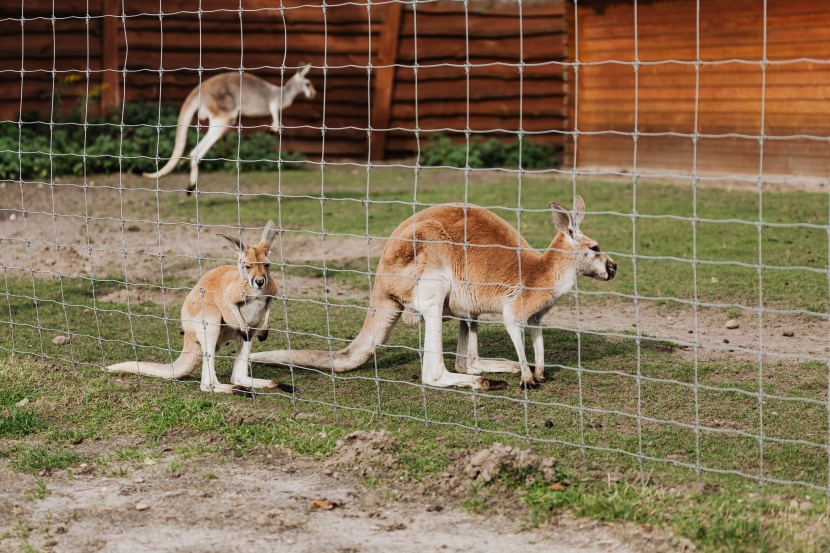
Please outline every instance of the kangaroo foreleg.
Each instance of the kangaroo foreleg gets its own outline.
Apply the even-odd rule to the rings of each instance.
[[[258,333],[257,332],[257,337],[260,342],[267,340],[270,328],[270,323],[269,325],[270,317],[270,301],[269,305],[266,309],[263,319],[261,323],[261,327]]]

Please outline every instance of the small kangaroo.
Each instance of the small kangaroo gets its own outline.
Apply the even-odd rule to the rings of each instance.
[[[261,342],[268,338],[270,305],[278,286],[270,276],[270,264],[267,255],[276,233],[275,223],[269,220],[264,229],[260,243],[249,247],[238,239],[219,234],[238,255],[238,266],[228,265],[213,269],[205,274],[187,296],[182,308],[181,317],[184,334],[183,352],[172,364],[129,361],[107,367],[107,371],[137,373],[171,379],[178,379],[190,374],[202,363],[201,390],[222,393],[246,393],[251,388],[278,388],[291,393],[293,387],[270,380],[251,378],[248,371],[253,329],[260,328],[257,337]],[[230,385],[221,384],[216,377],[215,358],[221,346],[231,340],[236,342],[236,353]]]
[[[296,96],[301,93],[307,98],[313,98],[316,94],[314,87],[305,76],[311,68],[307,64],[291,77],[282,87],[272,84],[257,76],[247,73],[229,72],[214,76],[206,80],[189,93],[180,110],[173,153],[167,163],[158,172],[142,174],[148,178],[160,178],[172,172],[182,158],[186,144],[186,136],[191,122],[197,111],[199,119],[209,119],[209,128],[203,137],[189,154],[191,166],[188,195],[196,188],[199,160],[204,158],[208,150],[230,130],[240,116],[272,116],[271,131],[279,133],[281,110],[291,106]]]
[[[520,372],[522,387],[534,388],[545,379],[541,319],[560,297],[573,287],[579,274],[606,281],[614,278],[617,266],[600,248],[597,242],[578,231],[585,211],[582,197],[576,196],[573,214],[557,202],[550,202],[551,215],[558,232],[547,250],[541,253],[533,249],[509,223],[486,209],[471,205],[452,204],[432,207],[414,215],[399,225],[385,245],[378,266],[369,309],[361,333],[344,349],[336,352],[307,350],[278,350],[255,353],[250,358],[255,362],[298,366],[342,372],[354,369],[369,360],[377,347],[387,341],[395,324],[405,309],[414,311],[426,321],[421,382],[435,387],[466,386],[481,390],[505,389],[507,382],[487,379],[476,375],[493,372]],[[478,355],[477,318],[484,313],[500,313],[517,352],[519,363],[481,359]],[[454,374],[446,370],[442,347],[442,319],[446,316],[461,318]],[[525,353],[524,327],[529,327],[534,346],[535,372],[531,372]]]

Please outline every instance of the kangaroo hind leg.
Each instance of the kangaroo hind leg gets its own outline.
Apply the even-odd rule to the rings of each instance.
[[[253,342],[249,340],[245,341],[240,337],[236,339],[237,353],[234,361],[231,384],[247,388],[263,388],[272,389],[277,387],[278,383],[273,380],[253,378],[250,373],[250,368],[249,359]]]
[[[215,117],[210,119],[209,127],[203,138],[199,141],[190,154],[191,169],[188,190],[188,194],[196,189],[198,178],[198,164],[205,156],[210,148],[227,133],[233,121],[231,118],[220,117]]]

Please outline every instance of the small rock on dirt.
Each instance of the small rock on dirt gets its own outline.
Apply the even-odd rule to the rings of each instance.
[[[59,345],[64,345],[69,344],[71,340],[66,336],[60,335],[56,336],[52,339],[52,343]]]
[[[737,320],[733,319],[731,319],[726,322],[726,325],[725,325],[727,329],[736,329],[740,326]]]
[[[139,502],[135,504],[135,509],[138,511],[144,511],[148,509],[149,509],[149,505],[143,502]]]
[[[788,337],[792,337],[794,336],[794,332],[792,331],[784,331],[783,334],[783,336]]]

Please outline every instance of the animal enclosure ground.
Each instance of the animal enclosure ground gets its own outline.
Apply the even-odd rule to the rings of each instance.
[[[215,235],[276,220],[284,229],[270,256],[281,288],[271,316],[272,337],[258,349],[286,347],[305,348],[341,348],[359,331],[367,306],[370,276],[387,234],[417,206],[466,200],[490,207],[516,226],[534,247],[546,247],[553,233],[546,202],[571,200],[573,182],[527,175],[519,188],[515,175],[493,172],[473,173],[466,188],[462,171],[423,170],[414,189],[412,171],[396,168],[328,167],[324,170],[242,175],[237,196],[235,176],[204,174],[202,194],[185,199],[186,176],[177,175],[155,183],[127,175],[95,177],[88,188],[69,182],[48,185],[7,183],[0,195],[0,257],[4,270],[0,286],[0,345],[5,359],[17,354],[0,372],[0,452],[8,468],[37,475],[44,464],[58,463],[42,481],[93,463],[104,475],[130,477],[147,457],[192,468],[205,456],[240,454],[245,461],[257,448],[278,446],[307,455],[333,453],[335,440],[353,429],[383,430],[412,446],[393,469],[361,478],[386,491],[422,483],[429,493],[448,493],[470,512],[489,511],[503,487],[525,507],[521,519],[532,525],[566,509],[583,516],[665,529],[708,550],[773,547],[793,543],[805,550],[828,548],[825,492],[807,487],[764,485],[733,473],[828,487],[827,344],[828,197],[825,190],[727,190],[707,186],[697,190],[697,224],[692,224],[692,190],[687,184],[639,183],[635,201],[631,182],[578,182],[589,212],[582,226],[619,263],[619,280],[606,284],[581,279],[579,301],[568,295],[545,319],[546,360],[551,380],[540,389],[523,393],[514,374],[507,391],[479,394],[420,386],[418,347],[422,339],[419,327],[399,325],[390,343],[364,368],[335,377],[319,372],[255,366],[255,375],[294,383],[297,394],[262,394],[255,400],[200,395],[194,380],[177,383],[100,374],[100,365],[137,358],[167,362],[181,344],[177,319],[184,295],[203,272],[231,258]],[[508,470],[493,483],[475,482],[450,494],[438,485],[460,451],[472,452],[498,440],[556,458],[567,488],[560,493]],[[499,322],[482,324],[483,355],[512,358],[513,346]],[[455,351],[454,323],[446,323],[444,350]],[[220,378],[228,379],[231,353],[218,362]],[[98,438],[107,446],[86,452],[80,446]],[[71,344],[52,344],[53,335],[72,335]],[[725,330],[726,319],[737,319],[740,328]],[[694,320],[693,300],[704,303]],[[766,312],[759,318],[759,289]],[[760,200],[765,224],[758,224]]]
[[[156,551],[252,552],[282,551],[299,553],[359,551],[364,553],[398,551],[435,550],[454,552],[519,549],[530,552],[583,553],[661,551],[678,542],[656,531],[646,532],[633,525],[606,524],[562,515],[544,527],[525,531],[509,511],[479,516],[461,511],[445,498],[367,491],[360,478],[341,469],[336,473],[319,462],[291,454],[278,448],[262,448],[237,459],[208,454],[184,462],[174,453],[143,459],[115,459],[108,465],[95,464],[50,472],[48,476],[16,475],[8,468],[0,468],[0,477],[12,484],[0,492],[0,504],[11,523],[0,535],[0,551],[39,550],[61,552],[103,550],[115,552]],[[330,501],[335,506],[327,510],[313,507],[315,501]]]

